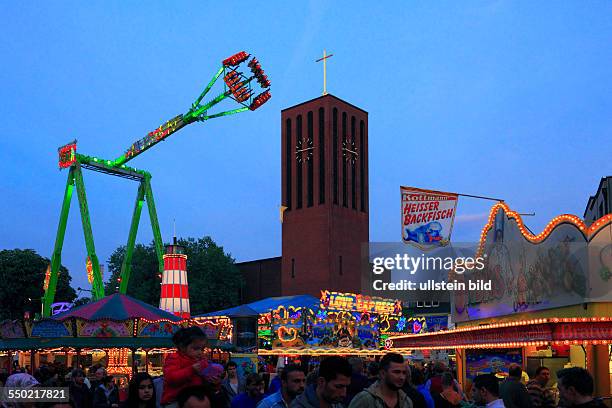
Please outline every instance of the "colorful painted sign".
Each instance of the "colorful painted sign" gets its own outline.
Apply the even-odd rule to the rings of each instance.
[[[448,315],[442,315],[438,316],[425,316],[426,325],[427,329],[427,332],[435,332],[448,329]]]
[[[534,235],[526,228],[520,216],[509,209],[505,203],[493,205],[487,225],[483,229],[477,255],[486,258],[485,268],[466,272],[463,276],[448,277],[467,280],[491,282],[491,290],[455,291],[453,295],[453,321],[464,321],[568,306],[592,302],[609,302],[612,298],[612,281],[607,272],[607,253],[612,246],[609,230],[610,219],[605,217],[588,227],[576,216],[562,215],[554,218],[539,235]]]
[[[418,334],[427,331],[426,317],[388,316],[384,315],[378,317],[379,324],[381,333],[398,335],[399,334]]]
[[[168,321],[147,322],[146,320],[140,319],[138,323],[138,337],[172,337],[175,332],[181,327],[175,323]]]
[[[379,327],[374,314],[344,311],[318,310],[315,314],[307,308],[308,312],[304,313],[299,319],[291,318],[282,319],[277,313],[272,320],[272,339],[271,344],[273,348],[311,349],[326,348],[350,348],[358,350],[367,349],[377,349],[379,345]]]
[[[59,159],[59,165],[60,169],[68,168],[73,165],[76,161],[76,147],[77,149],[76,141],[74,141],[62,146],[58,149]]]
[[[51,264],[48,264],[45,274],[44,282],[43,287],[44,291],[47,291],[49,285],[51,273]]]
[[[12,321],[6,320],[8,321],[0,322],[0,337],[5,339],[20,338],[26,337],[25,335],[23,327],[19,321]]]
[[[72,337],[72,332],[71,327],[72,323],[70,321],[62,322],[54,320],[49,320],[45,319],[34,323],[31,328],[30,337],[56,338],[57,337]]]
[[[522,366],[522,352],[520,348],[518,349],[498,349],[466,350],[466,377],[472,380],[478,375],[483,374],[497,374],[501,376],[507,376],[509,367],[513,362]]]
[[[93,280],[93,266],[91,260],[89,256],[87,256],[86,261],[86,266],[87,278],[89,283],[92,284]]]
[[[423,251],[448,245],[450,241],[453,224],[458,198],[457,194],[420,189],[400,186],[402,217],[402,238],[403,242],[417,247]]]
[[[402,303],[398,300],[393,300],[348,293],[332,292],[326,290],[321,292],[321,303],[320,308],[323,309],[349,311],[355,311],[365,313],[387,314],[400,315],[402,311]]]
[[[256,354],[244,354],[232,353],[232,361],[236,362],[237,366],[237,373],[239,378],[245,378],[248,374],[253,373],[257,373],[257,369],[258,357]]]
[[[100,338],[113,337],[131,337],[133,333],[133,320],[118,322],[105,320],[97,321],[84,321],[79,319],[77,322],[77,335],[81,337],[96,337]]]

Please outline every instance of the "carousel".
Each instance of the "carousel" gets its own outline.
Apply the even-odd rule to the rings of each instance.
[[[32,372],[41,365],[57,362],[70,367],[89,367],[99,364],[107,368],[108,373],[117,377],[120,384],[128,380],[133,373],[145,371],[154,376],[161,375],[165,355],[174,350],[171,337],[179,328],[194,325],[200,326],[205,332],[209,340],[209,359],[222,360],[228,349],[232,328],[228,318],[209,318],[185,319],[125,295],[113,294],[95,302],[81,306],[55,316],[35,321],[7,321],[0,323],[0,350],[4,356],[4,365],[10,372],[14,362]]]

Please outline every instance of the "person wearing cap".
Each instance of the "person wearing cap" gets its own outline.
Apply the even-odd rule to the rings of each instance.
[[[224,375],[224,368],[222,365],[213,363],[208,365],[202,372],[202,376],[206,382],[210,385],[211,395],[210,393],[211,406],[215,408],[229,408],[231,400],[222,385],[222,379]]]

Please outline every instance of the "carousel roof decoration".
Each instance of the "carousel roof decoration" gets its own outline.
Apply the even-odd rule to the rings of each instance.
[[[181,322],[181,318],[151,305],[126,295],[117,293],[105,297],[98,301],[80,306],[63,313],[53,316],[53,319],[62,321],[71,318],[78,318],[92,321],[95,320],[115,320],[115,321],[141,318],[151,321],[167,320],[174,322]]]

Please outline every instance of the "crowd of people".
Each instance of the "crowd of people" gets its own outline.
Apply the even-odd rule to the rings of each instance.
[[[534,378],[525,384],[521,367],[517,365],[510,366],[507,378],[502,382],[493,374],[478,375],[473,380],[468,393],[464,391],[449,368],[441,362],[425,367],[408,364],[399,353],[387,353],[378,361],[372,361],[366,366],[361,358],[328,357],[308,370],[298,364],[290,364],[278,369],[277,375],[269,383],[258,373],[249,373],[242,378],[238,373],[237,364],[231,361],[223,365],[207,360],[203,351],[206,345],[206,336],[199,327],[190,327],[179,330],[172,338],[177,350],[166,357],[161,378],[152,378],[148,373],[137,373],[130,381],[126,398],[120,403],[118,388],[102,366],[92,366],[87,377],[82,369],[74,369],[65,376],[60,367],[41,367],[33,376],[22,372],[0,378],[0,386],[25,388],[38,385],[69,387],[70,401],[65,404],[46,405],[56,408],[350,408],[467,408],[475,407],[504,408],[605,408],[603,402],[593,397],[594,383],[589,371],[576,367],[563,369],[557,373],[559,402],[548,386],[551,375],[549,368],[539,367]]]
[[[202,348],[206,341],[204,334],[198,327],[182,329],[175,337],[177,352],[167,358],[164,370],[163,408],[338,408],[460,408],[475,407],[498,408],[604,408],[603,402],[593,397],[594,380],[587,370],[577,367],[563,369],[557,373],[560,399],[558,403],[549,388],[550,370],[545,367],[538,368],[534,379],[526,384],[522,382],[523,372],[519,365],[511,365],[507,379],[501,382],[494,374],[479,375],[473,379],[469,394],[465,393],[453,374],[442,362],[426,368],[409,365],[399,353],[388,353],[378,362],[370,362],[366,368],[362,359],[331,356],[322,360],[317,368],[307,371],[301,365],[291,364],[284,367],[269,385],[256,373],[247,374],[243,381],[238,375],[235,363],[230,361],[226,367],[206,361],[203,357]]]

